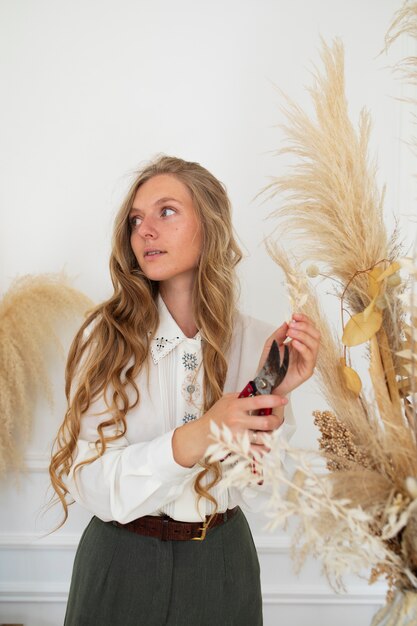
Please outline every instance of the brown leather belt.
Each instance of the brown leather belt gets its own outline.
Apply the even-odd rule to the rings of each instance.
[[[118,527],[126,529],[141,535],[155,537],[163,541],[176,540],[204,540],[207,531],[228,521],[238,511],[239,507],[237,506],[232,509],[229,509],[223,513],[217,513],[209,523],[210,517],[207,517],[204,522],[183,522],[175,520],[167,516],[144,516],[125,524],[113,520],[112,524]]]

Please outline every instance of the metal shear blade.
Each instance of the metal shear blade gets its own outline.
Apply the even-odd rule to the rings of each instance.
[[[256,392],[259,394],[268,394],[281,383],[287,373],[289,361],[289,351],[288,346],[284,343],[284,356],[282,364],[281,363],[280,353],[277,342],[274,340],[270,349],[266,362],[253,381],[256,387]]]

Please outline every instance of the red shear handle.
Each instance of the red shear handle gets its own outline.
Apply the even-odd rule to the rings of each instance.
[[[260,409],[257,413],[257,415],[262,416],[266,416],[271,414],[272,413],[272,409],[270,408],[266,408],[264,409]]]
[[[256,388],[253,382],[254,381],[250,381],[245,387],[242,391],[238,397],[241,398],[251,397],[255,395],[256,392]]]
[[[253,397],[256,393],[256,388],[252,380],[245,387],[242,391],[238,397],[239,398]],[[265,409],[261,409],[256,413],[261,416],[268,415],[272,413],[272,408],[266,408]],[[221,462],[225,459],[221,459],[220,462]],[[257,484],[262,484],[262,481]],[[224,458],[226,458],[230,455],[228,455]],[[255,467],[253,464],[253,470]],[[256,473],[256,471],[253,472]]]
[[[245,387],[242,391],[238,397],[241,398],[249,397],[253,397],[256,393],[256,388],[254,382],[250,381]],[[271,408],[266,408],[264,409],[260,409],[257,413],[257,415],[269,415],[273,412]],[[263,475],[257,470],[256,463],[251,463],[251,469],[254,474],[258,474],[261,476]],[[262,485],[264,481],[262,479],[256,484]]]
[[[240,398],[251,397],[255,395],[256,393],[256,388],[252,380],[245,387],[242,391],[238,397]],[[270,408],[266,408],[264,409],[260,409],[257,413],[257,415],[263,416],[272,414],[272,409]]]

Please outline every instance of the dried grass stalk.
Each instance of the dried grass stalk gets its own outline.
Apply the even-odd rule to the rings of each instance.
[[[402,513],[410,514],[410,501],[396,501],[388,514],[384,515],[385,503],[378,509],[367,512],[346,497],[345,493],[336,494],[334,481],[345,472],[325,473],[316,453],[292,448],[277,433],[263,438],[271,452],[263,456],[252,452],[248,435],[238,436],[234,441],[225,426],[221,432],[213,422],[211,428],[215,443],[206,452],[212,455],[212,460],[223,457],[225,467],[223,487],[255,485],[259,478],[252,470],[254,457],[259,470],[262,474],[265,486],[272,492],[265,512],[270,521],[267,527],[272,530],[291,519],[296,518],[299,524],[292,536],[292,556],[298,569],[309,554],[319,559],[329,581],[338,591],[343,590],[343,575],[347,573],[363,574],[364,568],[371,568],[377,563],[384,563],[384,573],[388,571],[392,580],[397,581],[403,576],[403,561],[397,553],[389,547],[387,539],[406,521],[404,516],[399,520]],[[288,477],[283,466],[284,455],[289,458],[295,471],[293,477]],[[375,488],[383,494],[387,491],[385,485],[374,482]],[[356,475],[352,470],[348,476],[353,479]],[[379,523],[378,528],[374,530],[375,518]],[[364,470],[371,475],[373,470]],[[372,500],[372,491],[367,496]],[[282,486],[288,486],[287,493]]]
[[[271,198],[278,193],[287,199],[273,215],[279,219],[279,233],[290,231],[293,237],[302,242],[299,260],[318,261],[325,265],[325,271],[340,280],[345,286],[359,269],[363,270],[388,257],[389,251],[387,236],[383,220],[383,196],[375,183],[376,163],[368,160],[368,146],[371,122],[369,113],[365,110],[361,111],[357,134],[349,118],[344,81],[344,52],[342,43],[336,39],[332,48],[323,43],[321,57],[325,71],[315,73],[315,84],[309,90],[315,108],[316,120],[312,119],[292,101],[286,98],[287,105],[284,112],[288,121],[282,127],[287,138],[287,146],[279,150],[276,154],[288,154],[296,159],[290,174],[274,179],[265,191],[271,190]],[[361,312],[369,302],[367,276],[361,275],[355,280],[347,296],[349,306],[353,312]]]
[[[394,427],[390,412],[383,413],[389,428],[381,430],[380,419],[372,405],[354,395],[346,386],[340,366],[340,356],[343,350],[342,344],[331,328],[321,308],[317,295],[296,260],[290,261],[285,251],[271,241],[267,241],[268,252],[285,273],[288,290],[293,300],[297,302],[297,310],[306,313],[321,333],[321,342],[316,369],[316,377],[320,390],[334,411],[325,413],[315,412],[316,424],[321,431],[320,446],[325,453],[329,467],[333,470],[345,470],[332,478],[332,487],[336,498],[348,497],[355,506],[360,506],[365,510],[383,507],[393,493],[404,492],[404,482],[406,477],[417,472],[417,449],[408,429],[403,427],[403,422]],[[382,389],[387,407],[392,406],[386,385],[382,364],[376,378]]]
[[[385,37],[385,51],[402,35],[409,35],[414,38],[417,38],[417,2],[410,2],[406,0],[403,5],[395,14],[391,24]],[[402,60],[397,67],[401,72],[404,78],[413,84],[417,81],[417,57],[411,56]]]
[[[45,362],[45,349],[52,344],[62,351],[62,347],[57,334],[54,329],[60,320],[84,314],[86,310],[92,306],[92,302],[83,294],[72,287],[64,275],[45,274],[36,276],[26,276],[16,279],[0,303],[0,476],[8,469],[17,469],[23,467],[23,449],[30,433],[33,408],[37,393],[43,391],[51,402],[52,394]]]
[[[320,347],[315,374],[319,389],[335,414],[351,434],[356,445],[362,445],[366,442],[366,451],[373,465],[380,465],[385,463],[385,452],[380,439],[380,434],[376,426],[377,417],[361,399],[356,397],[346,386],[340,363],[340,358],[343,351],[343,347],[336,333],[332,330],[324,313],[321,308],[317,294],[310,283],[306,280],[306,276],[298,264],[297,260],[291,261],[285,251],[271,240],[267,241],[267,251],[284,272],[289,293],[297,294],[296,310],[307,314],[316,327],[320,329],[321,336]],[[304,299],[304,304],[299,305]]]

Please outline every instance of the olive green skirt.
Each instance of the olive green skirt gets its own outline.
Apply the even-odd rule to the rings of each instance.
[[[249,526],[243,513],[240,509],[228,522],[209,531],[204,541],[162,541],[156,538],[142,536],[93,517],[82,535],[75,559],[64,626],[262,626],[262,604],[258,558]]]

